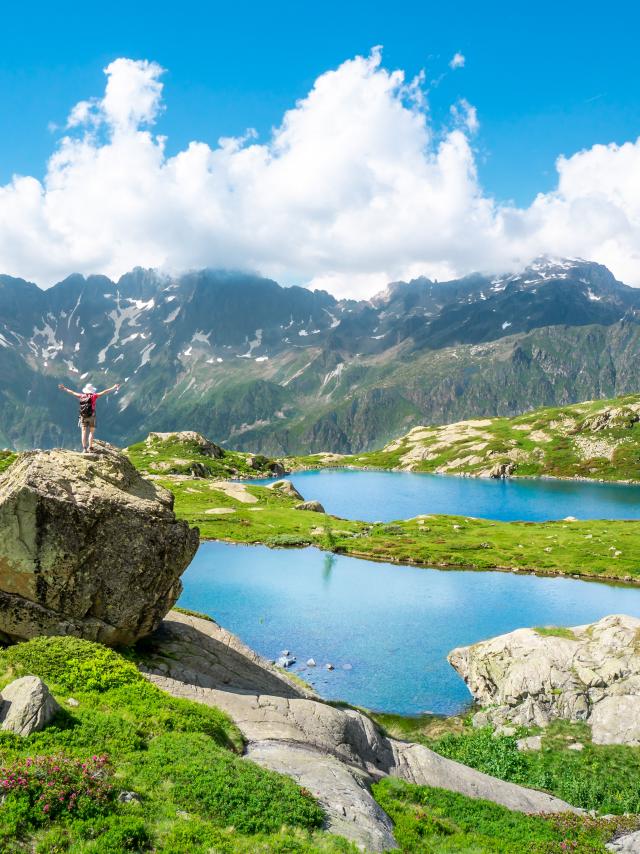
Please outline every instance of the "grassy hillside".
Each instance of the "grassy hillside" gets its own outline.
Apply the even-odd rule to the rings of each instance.
[[[569,406],[540,408],[517,417],[476,419],[440,426],[419,426],[379,450],[350,456],[314,455],[293,459],[293,465],[325,467],[338,464],[351,466],[481,476],[536,476],[575,477],[613,481],[640,481],[640,394],[625,397],[587,402]]]
[[[136,467],[145,475],[159,475],[164,474],[220,478],[224,479],[237,478],[264,477],[279,473],[282,469],[278,462],[265,456],[226,450],[192,431],[184,431],[165,434],[150,433],[146,440],[129,447],[126,452]]]
[[[0,810],[0,851],[7,854],[119,854],[137,852],[248,854],[356,854],[355,847],[342,838],[322,832],[323,813],[310,795],[291,780],[241,759],[242,737],[230,720],[214,708],[171,697],[145,680],[135,668],[136,652],[125,657],[100,645],[68,637],[35,639],[0,651],[0,687],[17,676],[33,673],[46,680],[63,709],[45,730],[25,738],[0,733],[0,784],[3,794]],[[400,850],[404,853],[469,851],[514,854],[527,850],[561,854],[565,850],[605,852],[604,843],[618,831],[637,826],[636,817],[525,816],[495,805],[441,790],[386,780],[374,786],[374,796],[393,819]],[[505,750],[500,739],[488,739],[491,754]],[[480,761],[469,754],[469,765]]]
[[[240,758],[242,739],[238,730],[221,711],[169,696],[140,676],[133,660],[95,643],[69,638],[40,638],[7,648],[0,653],[0,687],[17,676],[32,673],[46,680],[62,709],[48,728],[25,738],[0,732],[0,785],[4,791],[0,811],[0,852],[111,854],[130,851],[197,852],[221,851],[248,854],[259,851],[344,852],[353,850],[344,840],[319,832],[324,815],[312,797],[289,779]],[[121,797],[122,791],[135,793],[128,802]]]

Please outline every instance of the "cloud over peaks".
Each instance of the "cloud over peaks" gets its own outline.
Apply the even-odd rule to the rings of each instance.
[[[558,161],[558,186],[552,193],[539,195],[527,210],[500,205],[479,186],[472,138],[479,125],[475,108],[462,98],[452,109],[449,127],[434,127],[430,120],[422,76],[408,81],[402,71],[384,69],[379,48],[366,57],[358,56],[319,76],[310,92],[287,112],[267,140],[259,141],[251,130],[241,138],[222,138],[215,145],[195,140],[173,157],[166,156],[163,138],[153,133],[152,126],[162,108],[162,68],[154,62],[118,58],[104,70],[107,78],[104,95],[79,102],[70,113],[67,131],[49,160],[44,181],[20,175],[0,189],[0,270],[49,284],[73,271],[118,275],[136,265],[181,269],[206,266],[253,269],[289,282],[313,283],[340,294],[367,295],[388,280],[422,274],[443,278],[477,269],[503,270],[543,253],[578,255],[608,263],[617,275],[640,286],[640,142],[596,147]]]

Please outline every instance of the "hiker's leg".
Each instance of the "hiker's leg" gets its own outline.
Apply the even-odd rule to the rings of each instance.
[[[93,449],[95,426],[91,425],[89,427],[89,442],[88,446],[90,450]]]
[[[82,448],[85,449],[87,442],[87,425],[83,420],[81,423],[81,436]]]

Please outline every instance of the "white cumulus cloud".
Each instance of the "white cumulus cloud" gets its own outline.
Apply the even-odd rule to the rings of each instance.
[[[587,257],[609,265],[620,278],[640,286],[640,142],[600,146],[558,160],[558,183],[553,192],[539,195],[528,209],[501,205],[484,192],[478,180],[472,139],[479,123],[475,108],[464,99],[452,106],[450,127],[434,127],[429,116],[422,75],[412,80],[383,66],[379,48],[366,57],[357,57],[320,76],[307,96],[296,103],[264,142],[251,130],[241,137],[220,139],[215,145],[195,140],[172,158],[166,155],[164,138],[152,130],[162,107],[162,67],[152,62],[119,58],[107,66],[105,94],[80,102],[71,111],[66,132],[49,160],[43,181],[19,175],[0,189],[0,271],[23,276],[46,286],[74,271],[117,276],[137,265],[179,270],[207,266],[256,270],[284,281],[324,287],[339,295],[368,295],[388,281],[423,274],[442,279],[476,269],[504,271],[543,253]]]
[[[461,68],[465,66],[466,59],[464,55],[460,52],[456,52],[452,58],[449,63],[449,68],[454,69]]]

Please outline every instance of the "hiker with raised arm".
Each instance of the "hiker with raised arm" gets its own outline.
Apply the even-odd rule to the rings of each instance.
[[[120,388],[120,384],[115,384],[111,387],[100,392],[91,383],[87,383],[82,390],[82,392],[73,391],[62,384],[58,384],[60,389],[76,397],[79,401],[79,425],[81,429],[81,437],[83,453],[88,453],[93,451],[94,438],[96,423],[96,403],[98,398],[111,392],[116,391]]]

